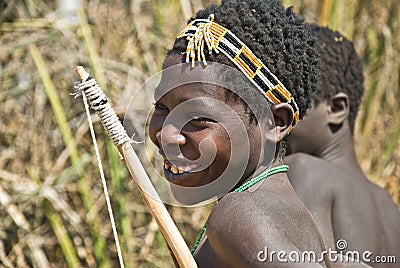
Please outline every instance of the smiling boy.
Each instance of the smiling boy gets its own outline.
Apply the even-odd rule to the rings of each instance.
[[[363,73],[361,60],[358,56],[352,43],[339,33],[316,25],[312,25],[313,31],[317,34],[321,48],[321,68],[322,74],[318,86],[318,94],[308,114],[289,136],[288,151],[293,154],[286,157],[285,161],[291,168],[288,175],[293,186],[314,217],[320,229],[327,247],[335,248],[337,240],[344,239],[347,243],[345,250],[355,250],[361,254],[367,251],[373,252],[370,258],[373,262],[376,256],[395,256],[400,259],[400,214],[398,209],[385,191],[368,180],[363,173],[358,163],[354,149],[353,135],[355,120],[363,92]],[[399,267],[392,263],[374,263],[374,267]]]
[[[306,261],[308,267],[318,266],[331,267],[330,261],[322,253],[325,247],[315,222],[292,188],[286,175],[287,166],[282,165],[283,139],[303,116],[310,104],[319,72],[319,57],[317,41],[308,27],[289,9],[285,10],[278,0],[248,0],[244,1],[226,0],[219,6],[211,6],[197,13],[195,18],[182,32],[165,60],[163,75],[155,93],[155,108],[149,126],[149,135],[164,159],[164,173],[177,199],[185,203],[195,203],[211,197],[208,192],[216,190],[212,195],[217,196],[220,200],[209,216],[205,233],[197,241],[194,256],[200,267],[272,267],[304,265],[288,259],[287,253],[311,251],[323,258],[319,261]],[[283,256],[278,260],[276,255],[266,258],[260,258],[260,253],[268,254],[265,250],[285,253],[287,262]]]

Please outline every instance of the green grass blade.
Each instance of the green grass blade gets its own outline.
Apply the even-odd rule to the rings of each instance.
[[[43,58],[38,48],[34,45],[30,45],[29,50],[41,78],[45,92],[49,99],[58,126],[61,132],[64,142],[69,149],[71,162],[73,166],[79,162],[79,154],[75,143],[73,139],[72,133],[68,124],[66,114],[47,69]],[[108,255],[103,253],[106,251],[105,245],[106,245],[104,238],[103,238],[100,233],[101,224],[95,216],[90,223],[91,233],[95,246],[95,256],[99,267],[106,266],[108,265],[109,261]],[[85,178],[79,174],[80,178],[78,181],[78,185],[84,206],[88,212],[91,209],[93,205],[90,188]]]
[[[123,179],[127,176],[126,168],[121,160],[116,148],[110,139],[106,136],[107,151],[109,162],[111,182],[112,183],[114,207],[115,207],[115,216],[117,228],[120,230],[120,235],[121,247],[126,263],[129,264],[131,255],[129,249],[127,245],[130,238],[132,234],[131,227],[131,221],[128,215],[128,201],[126,197],[127,193],[125,189]]]
[[[101,70],[101,67],[98,54],[95,46],[95,42],[92,33],[90,25],[88,23],[88,19],[84,10],[81,9],[77,11],[77,12],[79,19],[79,21],[83,36],[88,53],[89,54],[90,66],[93,71],[93,75],[96,79],[97,82],[102,89],[102,90],[106,92],[106,85],[104,77]]]
[[[60,218],[54,211],[49,202],[46,199],[44,202],[44,208],[45,214],[50,223],[55,234],[58,240],[63,253],[67,263],[69,267],[80,267],[80,262],[75,252],[73,244],[70,239],[67,231]]]

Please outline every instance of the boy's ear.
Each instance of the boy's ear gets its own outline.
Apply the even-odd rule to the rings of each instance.
[[[329,117],[328,118],[329,124],[338,125],[343,124],[344,122],[348,117],[350,112],[349,99],[348,95],[344,93],[341,92],[331,97],[328,102],[330,109]]]
[[[282,140],[285,136],[289,134],[290,130],[292,129],[292,125],[294,118],[294,113],[293,109],[289,104],[285,103],[280,103],[282,104],[278,104],[273,107],[272,112],[274,117],[275,125],[272,129],[267,131],[266,134],[266,139],[271,142],[273,143],[277,143]]]

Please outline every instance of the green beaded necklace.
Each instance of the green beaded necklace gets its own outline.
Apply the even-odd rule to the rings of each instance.
[[[287,172],[290,168],[286,165],[282,165],[270,169],[266,171],[265,171],[256,177],[243,184],[234,190],[234,192],[242,192],[249,188],[260,181],[272,175],[283,172]],[[202,228],[195,242],[192,250],[191,253],[194,254],[204,233],[206,229],[206,222]]]

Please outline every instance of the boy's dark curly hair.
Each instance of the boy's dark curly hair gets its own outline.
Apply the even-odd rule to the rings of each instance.
[[[228,29],[247,45],[260,60],[270,69],[292,94],[295,99],[300,111],[301,119],[311,104],[311,100],[314,95],[319,75],[319,48],[318,41],[308,25],[293,12],[292,8],[285,9],[279,0],[223,0],[220,6],[212,5],[196,13],[195,19],[205,19],[211,14],[215,14],[215,22]],[[237,68],[223,53],[207,55],[207,61],[213,61]],[[173,48],[169,51],[168,55],[180,54],[186,50],[187,41],[182,38],[176,40]],[[181,58],[184,62],[185,55]]]
[[[321,54],[321,77],[318,83],[317,92],[317,99],[328,99],[338,93],[342,92],[348,95],[350,100],[350,107],[349,122],[352,133],[354,132],[354,126],[356,117],[364,90],[363,83],[363,70],[362,61],[356,51],[352,42],[338,32],[333,31],[327,28],[312,24],[311,27],[319,39]]]

